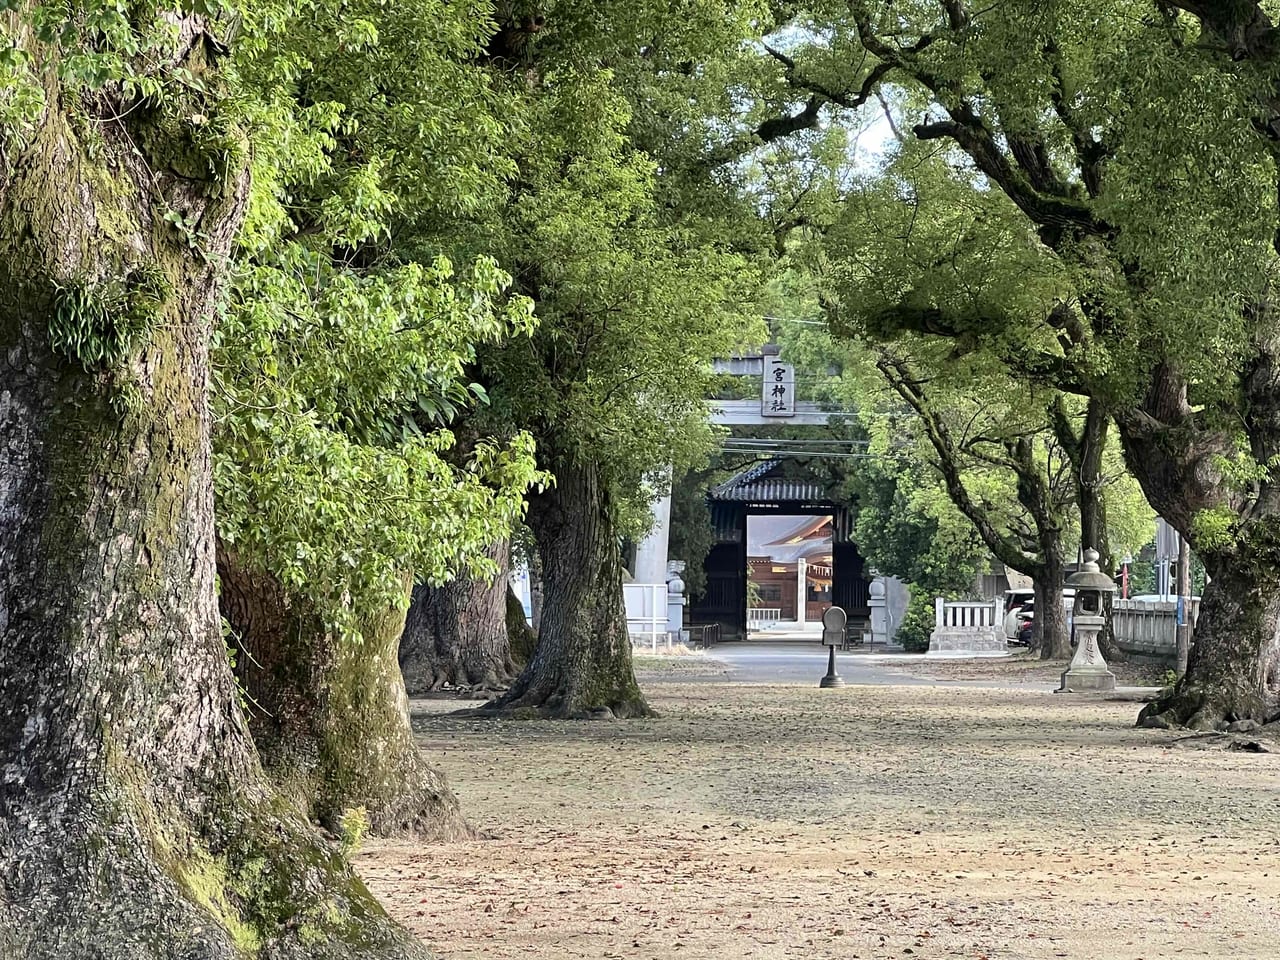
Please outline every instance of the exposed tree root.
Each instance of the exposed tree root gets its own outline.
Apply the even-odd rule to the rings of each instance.
[[[581,720],[653,718],[659,716],[641,696],[617,699],[610,702],[595,704],[574,703],[572,699],[561,694],[547,696],[530,689],[512,699],[510,690],[507,695],[477,708],[473,713],[478,715],[511,719],[566,719]]]
[[[150,808],[138,797],[102,806],[101,799],[74,813],[56,837],[42,830],[28,832],[10,820],[0,827],[0,849],[9,867],[0,872],[0,944],[4,956],[31,960],[277,960],[429,960],[429,951],[390,920],[350,868],[337,844],[324,844],[293,808],[274,799],[255,803],[241,794],[226,810],[226,817],[198,832],[190,830],[182,811]]]
[[[1276,718],[1250,716],[1256,710],[1234,708],[1225,704],[1222,697],[1200,687],[1180,682],[1174,689],[1147,704],[1140,712],[1137,722],[1138,727],[1169,729],[1182,728],[1206,732],[1223,731],[1237,725],[1256,726]]]

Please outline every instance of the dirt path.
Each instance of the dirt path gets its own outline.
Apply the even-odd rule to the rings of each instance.
[[[914,687],[853,687],[841,689],[649,682],[647,687],[661,720],[581,723],[479,721],[443,716],[453,703],[414,703],[423,747],[444,767],[474,822],[493,839],[434,847],[390,843],[370,844],[357,865],[386,906],[447,958],[682,958],[1054,958],[1277,957],[1280,949],[1280,755],[1225,752],[1168,732],[1133,729],[1133,703],[1092,703],[1028,691]]]

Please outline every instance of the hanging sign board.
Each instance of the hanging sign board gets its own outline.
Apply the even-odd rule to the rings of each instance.
[[[793,366],[782,362],[775,356],[765,357],[761,415],[767,417],[791,417],[795,415],[796,409]]]

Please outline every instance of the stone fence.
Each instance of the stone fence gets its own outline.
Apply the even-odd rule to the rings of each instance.
[[[935,602],[935,626],[931,634],[927,657],[980,657],[1008,655],[1008,648],[1004,638],[999,601],[973,602],[948,602],[938,598]]]
[[[1176,601],[1142,601],[1115,599],[1113,603],[1112,619],[1115,642],[1119,649],[1130,655],[1171,662],[1176,661]],[[1189,620],[1193,625],[1198,615],[1199,599],[1190,600]]]

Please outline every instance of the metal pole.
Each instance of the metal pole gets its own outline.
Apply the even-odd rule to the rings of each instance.
[[[1190,549],[1186,539],[1179,534],[1179,548],[1177,566],[1178,598],[1178,611],[1180,615],[1177,620],[1176,633],[1177,671],[1180,676],[1186,672],[1192,633],[1190,610]]]

